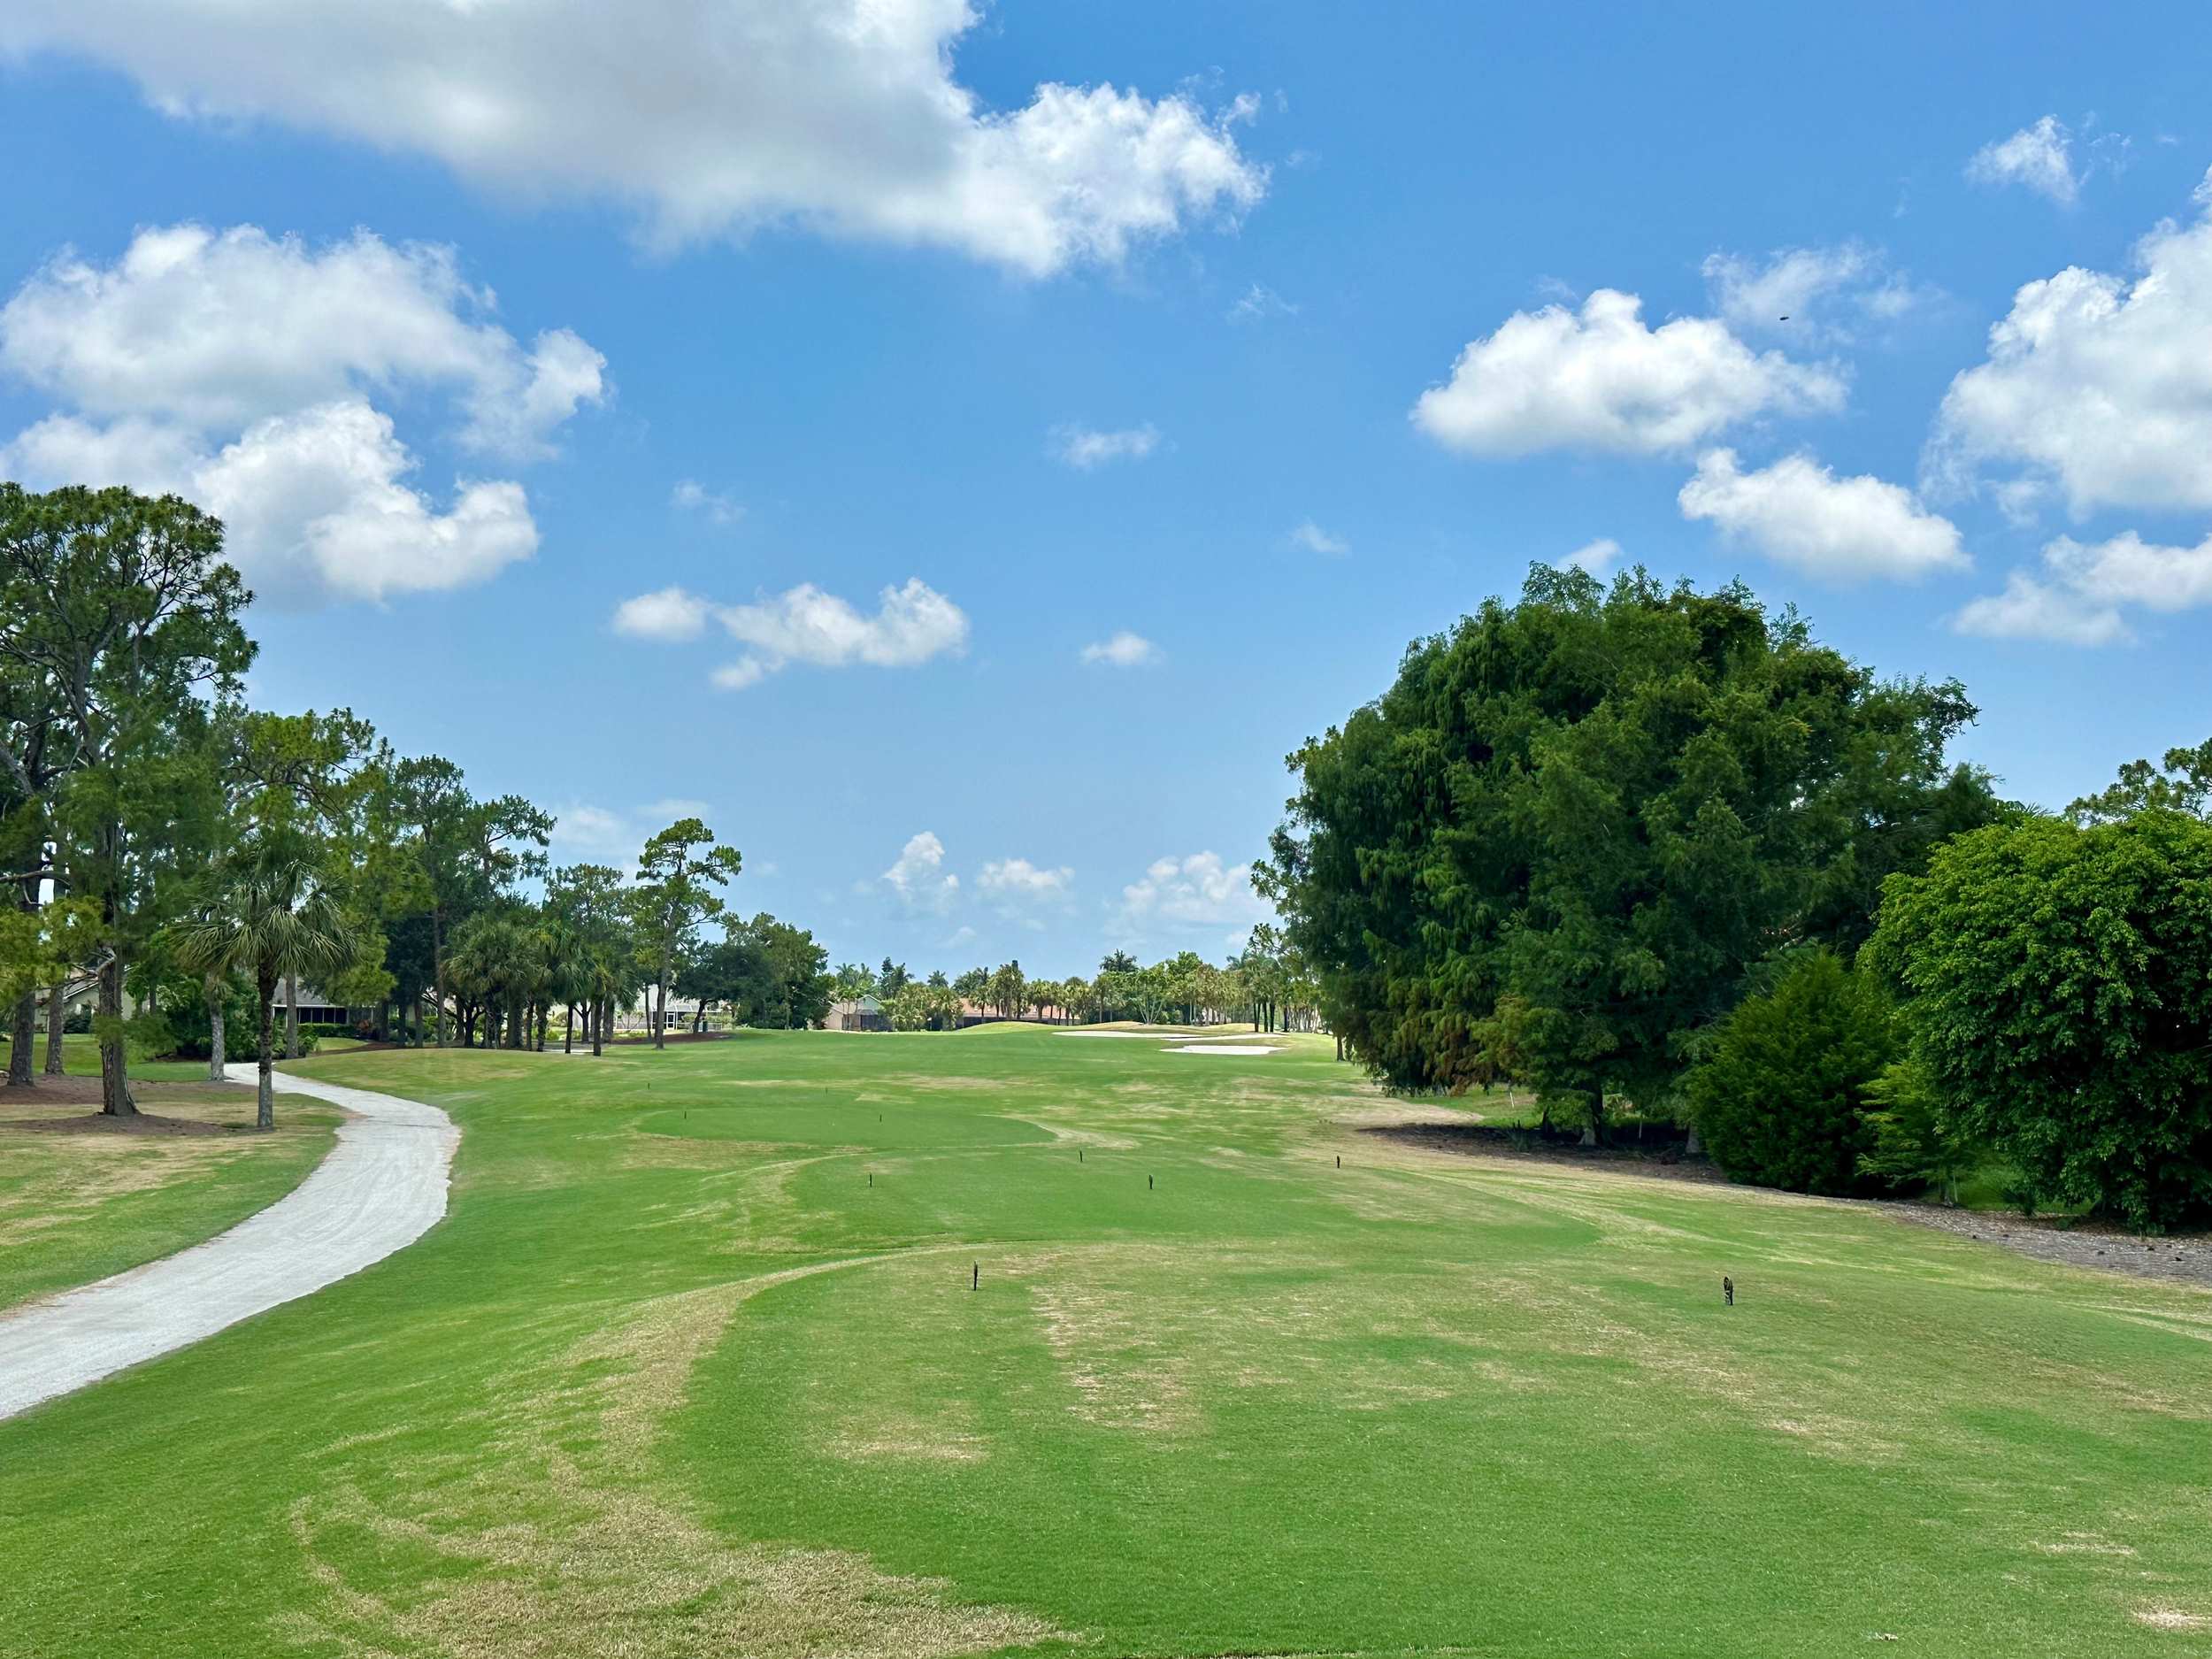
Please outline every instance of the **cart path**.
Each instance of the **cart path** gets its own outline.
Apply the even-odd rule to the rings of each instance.
[[[0,1420],[191,1343],[357,1272],[413,1242],[444,1216],[458,1128],[434,1106],[279,1072],[275,1090],[337,1104],[352,1115],[338,1128],[334,1148],[301,1185],[280,1201],[208,1241],[108,1279],[0,1314]],[[233,1081],[253,1083],[254,1067],[228,1067]]]

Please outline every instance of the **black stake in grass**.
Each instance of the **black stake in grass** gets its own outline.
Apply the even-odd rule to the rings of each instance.
[[[972,1291],[979,1289],[979,1263],[973,1263],[972,1267]]]
[[[1335,1160],[1335,1167],[1340,1170],[1341,1169],[1341,1156],[1338,1155]]]
[[[1154,1177],[1148,1174],[1148,1191],[1152,1190],[1154,1187]]]

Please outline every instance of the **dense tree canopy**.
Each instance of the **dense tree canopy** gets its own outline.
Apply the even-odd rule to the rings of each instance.
[[[2047,818],[1984,828],[1939,849],[1924,875],[1892,878],[1873,944],[1874,959],[1908,995],[1914,1056],[1940,1094],[1952,1124],[2010,1158],[2044,1202],[2113,1213],[2140,1227],[2165,1227],[2212,1213],[2212,825],[2168,804],[2085,827]]]
[[[1669,1097],[1700,1036],[1740,999],[1750,965],[1790,943],[1827,940],[1847,950],[1863,936],[1882,877],[1921,866],[1932,845],[1998,812],[1985,778],[1946,761],[1945,746],[1976,713],[1957,685],[1886,680],[1818,642],[1794,612],[1770,615],[1739,585],[1708,593],[1626,574],[1605,589],[1585,572],[1535,568],[1517,606],[1492,600],[1450,633],[1416,642],[1385,695],[1290,757],[1301,785],[1259,878],[1283,910],[1288,939],[1317,979],[1324,1012],[1374,1072],[1398,1087],[1463,1088],[1493,1069],[1483,1038],[1502,996],[1518,998],[1517,1045],[1531,1081],[1601,1118],[1609,1095],[1655,1104]]]

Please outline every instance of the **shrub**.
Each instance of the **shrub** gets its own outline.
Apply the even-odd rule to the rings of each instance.
[[[1935,1187],[1944,1203],[1958,1203],[1960,1179],[1979,1164],[1986,1150],[1946,1110],[1926,1067],[1909,1059],[1893,1064],[1868,1083],[1863,1092],[1866,1122],[1872,1133],[1872,1148],[1858,1158],[1863,1173],[1897,1183]]]
[[[2156,808],[2085,828],[2050,818],[1976,830],[1938,849],[1924,877],[1890,879],[1872,948],[1876,963],[1912,997],[1906,1010],[1914,1052],[1962,1130],[1989,1141],[2042,1203],[2112,1214],[2143,1230],[2162,1229],[2212,1213],[2212,826],[2183,812]]]
[[[1875,1149],[1874,1133],[1864,1118],[1863,1091],[1893,1057],[1897,1045],[1893,1015],[1879,984],[1824,949],[1802,952],[1786,965],[1771,991],[1748,996],[1729,1018],[1709,1056],[1691,1073],[1689,1091],[1696,1125],[1715,1161],[1735,1180],[1825,1194],[1857,1194],[1880,1187],[1880,1178],[1861,1170],[1861,1157]]]

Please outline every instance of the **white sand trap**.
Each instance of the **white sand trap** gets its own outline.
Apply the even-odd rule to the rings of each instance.
[[[418,1239],[445,1215],[449,1167],[460,1133],[445,1113],[432,1106],[279,1072],[275,1090],[335,1103],[354,1114],[339,1126],[334,1148],[295,1191],[215,1239],[94,1284],[12,1311],[0,1320],[0,1419],[119,1371],[203,1340],[243,1319],[312,1293],[381,1260]],[[233,1065],[228,1074],[234,1084],[254,1081],[252,1065]]]
[[[1194,1054],[1263,1056],[1282,1052],[1281,1048],[1267,1045],[1214,1041],[1169,1047],[1164,1052],[1179,1054]]]

